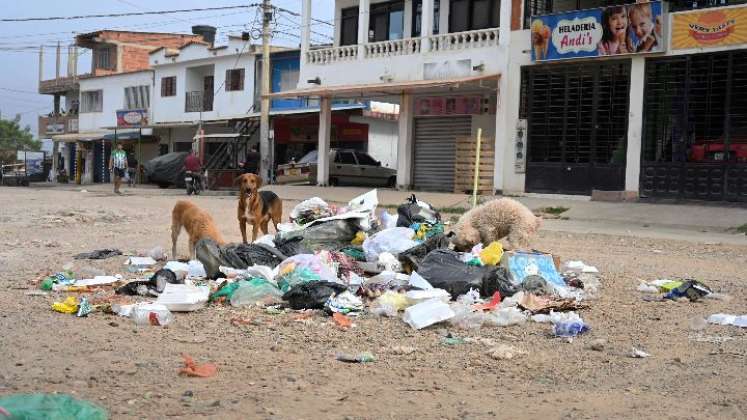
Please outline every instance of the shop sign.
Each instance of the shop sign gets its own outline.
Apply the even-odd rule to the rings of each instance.
[[[747,6],[694,12],[677,13],[673,15],[672,26],[672,49],[679,49],[704,48],[747,43]]]
[[[476,115],[482,113],[482,96],[478,95],[473,95],[469,96],[448,96],[426,97],[417,98],[415,102],[415,114],[419,116],[440,115]]]
[[[117,128],[135,128],[142,127],[148,125],[148,117],[146,109],[134,109],[132,110],[120,110],[116,111],[117,121]]]
[[[664,51],[664,43],[662,39],[662,5],[660,1],[641,3],[567,12],[541,16],[533,16],[531,20],[531,57],[533,61],[542,61],[657,52]]]

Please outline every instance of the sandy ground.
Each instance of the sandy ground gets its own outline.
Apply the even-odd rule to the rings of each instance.
[[[464,331],[441,326],[415,332],[400,320],[364,316],[351,331],[340,331],[322,314],[307,322],[295,322],[293,314],[271,316],[257,310],[210,307],[195,313],[180,314],[168,328],[134,326],[129,319],[98,313],[83,319],[52,312],[49,305],[61,296],[29,295],[36,289],[32,282],[71,261],[74,253],[112,246],[131,253],[158,245],[169,248],[169,217],[176,196],[123,196],[53,190],[0,188],[0,394],[27,392],[66,392],[106,407],[114,418],[212,417],[217,418],[367,418],[745,418],[747,411],[744,389],[747,384],[747,331],[734,327],[709,326],[702,331],[691,330],[691,319],[719,312],[747,314],[745,286],[747,247],[706,245],[629,237],[542,232],[534,245],[566,259],[581,259],[602,269],[602,295],[582,315],[593,330],[571,342],[551,337],[547,323]],[[692,276],[733,297],[731,301],[709,300],[697,303],[645,302],[636,288],[639,279],[653,279],[664,276]],[[201,197],[192,199],[211,212],[228,240],[240,240],[233,198]],[[529,354],[512,360],[494,360],[486,354],[490,347],[481,341],[448,347],[441,342],[445,334],[487,339],[526,350]],[[218,364],[219,374],[209,379],[180,377],[181,352]],[[334,360],[337,351],[371,351],[378,360],[367,364],[345,364]],[[75,261],[76,268],[92,267],[123,273],[124,256],[101,261]],[[256,323],[238,328],[229,323],[234,316],[252,317]],[[652,357],[637,360],[628,356],[633,345],[648,352]],[[590,350],[589,343],[597,338],[608,341],[601,351]],[[395,354],[397,345],[417,348],[413,354]],[[186,253],[184,236],[179,248]],[[286,215],[293,204],[286,202]]]

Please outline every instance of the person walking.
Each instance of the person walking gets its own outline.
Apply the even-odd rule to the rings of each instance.
[[[117,194],[121,194],[120,187],[121,187],[122,179],[125,175],[125,171],[127,170],[127,154],[123,147],[122,143],[119,143],[116,150],[113,151],[110,158],[109,168],[114,177],[114,192]]]
[[[128,170],[127,168],[128,180],[128,186],[133,187],[135,186],[138,167],[138,162],[133,153],[127,156],[127,162]]]

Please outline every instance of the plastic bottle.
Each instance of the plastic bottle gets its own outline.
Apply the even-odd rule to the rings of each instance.
[[[573,321],[571,322],[559,322],[554,324],[554,334],[559,337],[574,337],[588,331],[588,326],[581,321]]]
[[[130,317],[138,325],[144,325],[165,326],[171,323],[174,318],[172,313],[168,310],[166,306],[159,304],[138,304],[133,307]]]

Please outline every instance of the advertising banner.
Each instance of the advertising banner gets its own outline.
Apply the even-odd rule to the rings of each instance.
[[[687,49],[742,44],[747,43],[747,6],[738,7],[704,11],[679,13],[673,14],[672,25],[672,49]]]
[[[117,119],[117,128],[136,128],[146,126],[148,125],[148,115],[146,109],[134,109],[132,110],[120,110],[116,111]]]
[[[532,60],[537,62],[553,60],[658,52],[664,51],[664,43],[662,39],[662,4],[658,1],[568,12],[532,17],[531,26],[531,52]]]

